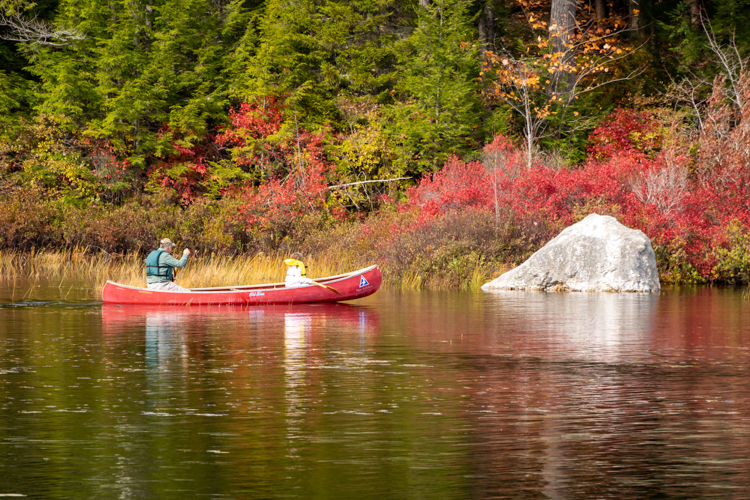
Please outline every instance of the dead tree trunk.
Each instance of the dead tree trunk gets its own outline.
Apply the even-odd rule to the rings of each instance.
[[[608,17],[607,6],[606,0],[595,0],[595,19],[598,21],[603,21]]]
[[[640,20],[641,16],[641,0],[628,0],[629,15],[629,19],[628,24],[631,31],[631,37],[638,37],[640,34],[641,24]]]
[[[690,19],[692,27],[696,29],[700,28],[700,22],[701,8],[702,6],[700,0],[687,0],[689,8],[690,14]]]
[[[494,40],[495,36],[494,25],[495,21],[494,16],[494,10],[491,2],[487,2],[478,17],[478,30],[480,45],[480,52],[483,61],[486,52],[494,49]]]

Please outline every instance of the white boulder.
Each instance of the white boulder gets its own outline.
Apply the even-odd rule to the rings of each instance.
[[[640,231],[628,228],[621,224],[614,217],[591,214],[581,221],[567,228],[518,267],[483,285],[481,290],[523,290],[542,291],[555,290],[596,292],[660,292],[660,286],[654,252],[648,237]]]

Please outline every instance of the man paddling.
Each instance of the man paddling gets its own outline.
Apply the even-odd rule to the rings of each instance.
[[[313,283],[313,281],[306,277],[306,271],[304,263],[302,262],[303,256],[300,252],[294,252],[289,259],[284,260],[284,263],[290,268],[288,268],[285,280],[285,287],[290,288],[308,285]]]
[[[160,248],[150,253],[146,259],[146,276],[149,289],[168,291],[176,291],[185,292],[189,290],[179,286],[174,282],[175,277],[174,268],[181,268],[185,266],[191,252],[186,248],[183,252],[182,258],[178,260],[171,256],[171,252],[175,246],[169,238],[165,238],[160,241]]]

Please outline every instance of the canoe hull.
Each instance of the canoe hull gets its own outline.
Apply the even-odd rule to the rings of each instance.
[[[376,265],[349,274],[335,277],[315,279],[319,282],[335,288],[341,295],[327,289],[314,285],[286,289],[282,284],[274,284],[232,288],[203,289],[199,291],[175,292],[152,290],[122,285],[108,281],[102,291],[103,302],[121,304],[162,305],[254,305],[265,304],[331,302],[357,299],[373,294],[378,290],[382,282],[382,275]]]

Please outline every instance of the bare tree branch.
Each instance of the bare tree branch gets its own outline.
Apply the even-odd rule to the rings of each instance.
[[[7,31],[4,33],[0,33],[0,38],[8,41],[27,42],[36,45],[40,45],[58,47],[69,45],[75,40],[82,40],[86,39],[86,35],[74,29],[57,29],[51,24],[45,21],[35,18],[27,19],[19,15],[7,16],[0,14],[0,28],[4,27]]]
[[[744,102],[744,98],[740,89],[740,78],[745,69],[745,62],[741,56],[736,45],[734,35],[728,47],[721,45],[717,40],[710,21],[701,8],[700,15],[700,21],[706,35],[710,49],[714,53],[717,58],[725,76],[729,82],[729,98],[738,109],[742,109]]]
[[[678,102],[685,102],[690,106],[697,120],[698,126],[698,130],[703,130],[704,126],[702,114],[702,110],[707,100],[706,98],[700,99],[701,87],[705,87],[707,83],[698,78],[693,75],[698,82],[697,84],[692,80],[685,78],[678,83],[670,74],[671,85],[667,90],[666,96]]]
[[[682,210],[682,203],[688,191],[688,173],[686,168],[667,158],[667,167],[661,170],[653,170],[644,174],[632,188],[633,193],[643,204],[654,204],[665,215]]]

